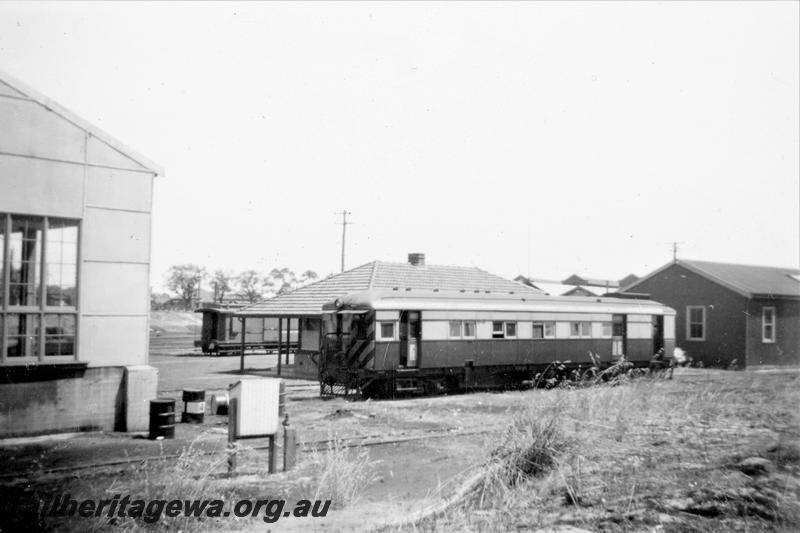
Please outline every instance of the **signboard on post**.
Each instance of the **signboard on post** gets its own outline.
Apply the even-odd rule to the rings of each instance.
[[[279,414],[280,392],[281,379],[275,378],[261,378],[257,379],[240,380],[230,388],[231,404],[235,399],[236,407],[234,412],[229,414],[233,419],[229,421],[235,428],[235,439],[273,436],[277,434],[280,426]]]

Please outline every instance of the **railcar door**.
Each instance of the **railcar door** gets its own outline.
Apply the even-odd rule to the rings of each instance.
[[[653,315],[653,353],[657,353],[664,348],[664,317],[661,315]]]
[[[626,354],[627,328],[627,319],[626,315],[616,314],[612,316],[612,358],[618,358]]]
[[[420,357],[421,331],[421,313],[418,311],[402,311],[400,315],[400,329],[399,333],[400,347],[400,365],[408,368],[414,368],[418,367]]]

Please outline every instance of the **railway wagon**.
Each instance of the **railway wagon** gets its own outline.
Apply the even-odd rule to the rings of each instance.
[[[200,332],[200,339],[194,341],[195,347],[199,347],[205,354],[218,355],[240,352],[242,343],[242,332],[241,319],[233,315],[241,308],[202,308],[195,311],[202,314],[202,324]],[[278,318],[248,317],[245,324],[245,348],[249,350],[272,350],[278,348]],[[290,330],[289,341],[289,349],[297,349],[298,332],[296,328]],[[285,333],[282,342],[285,347],[286,339]]]
[[[494,388],[520,385],[559,361],[569,370],[587,371],[592,364],[592,354],[599,356],[601,367],[608,367],[623,357],[638,367],[647,367],[659,349],[671,354],[675,344],[675,310],[653,301],[603,297],[562,297],[531,294],[392,290],[350,293],[323,306],[320,382],[323,394],[358,391],[367,396],[393,396],[398,393],[429,393],[476,388]]]

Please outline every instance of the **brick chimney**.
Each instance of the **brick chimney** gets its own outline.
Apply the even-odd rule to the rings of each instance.
[[[415,266],[420,267],[425,267],[425,253],[408,253],[408,263]]]

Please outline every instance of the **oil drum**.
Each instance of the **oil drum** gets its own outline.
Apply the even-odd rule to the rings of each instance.
[[[227,415],[228,413],[229,398],[227,393],[219,395],[212,395],[211,404],[211,415]]]
[[[184,403],[184,408],[181,420],[182,423],[191,423],[202,424],[204,421],[205,407],[205,390],[195,389],[184,389],[182,398]]]
[[[174,439],[175,433],[175,400],[170,398],[161,398],[150,401],[149,424],[149,439],[154,440],[160,437],[166,439]]]

